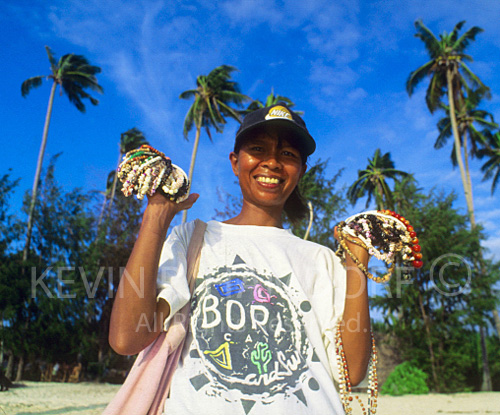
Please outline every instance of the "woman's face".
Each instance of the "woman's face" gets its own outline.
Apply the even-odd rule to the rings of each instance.
[[[234,174],[238,177],[243,196],[244,202],[264,207],[274,207],[282,209],[286,201],[298,183],[307,168],[302,162],[300,152],[285,139],[279,140],[276,134],[263,132],[248,140],[242,145],[239,152],[229,154]]]

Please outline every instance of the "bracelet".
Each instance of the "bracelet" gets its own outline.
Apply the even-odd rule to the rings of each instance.
[[[170,159],[161,152],[148,145],[143,145],[137,149],[127,152],[117,170],[117,174],[118,178],[123,184],[121,191],[127,197],[133,194],[141,201],[145,195],[152,196],[155,192],[159,190],[168,198],[172,201],[178,203],[187,199],[189,192],[190,185],[186,173],[179,167],[172,163]]]

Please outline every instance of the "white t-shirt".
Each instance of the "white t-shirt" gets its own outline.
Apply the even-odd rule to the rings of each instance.
[[[330,248],[295,237],[290,231],[273,227],[230,225],[210,220],[205,234],[195,292],[193,296],[190,332],[184,351],[183,358],[174,375],[170,396],[165,405],[165,412],[169,415],[200,414],[262,415],[267,414],[340,414],[344,413],[333,379],[338,380],[338,374],[334,335],[336,325],[343,313],[345,298],[345,270]],[[194,221],[174,228],[164,245],[160,261],[158,282],[162,289],[159,296],[169,302],[173,314],[189,300],[189,291],[186,279],[186,252],[194,226]]]

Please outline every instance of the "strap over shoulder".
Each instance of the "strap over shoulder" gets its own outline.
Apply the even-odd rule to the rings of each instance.
[[[195,223],[195,227],[192,234],[189,244],[187,254],[187,278],[191,293],[192,295],[194,288],[195,284],[194,284],[198,271],[202,246],[207,225],[206,223],[196,218]]]

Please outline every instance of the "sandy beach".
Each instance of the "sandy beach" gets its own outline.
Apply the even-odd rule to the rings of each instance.
[[[25,415],[29,414],[48,415],[56,414],[67,415],[99,415],[119,388],[118,385],[91,383],[80,383],[76,384],[47,382],[24,382],[6,392],[0,392],[0,415]],[[500,391],[490,393],[478,393],[411,395],[400,397],[380,396],[377,414],[382,415],[429,415],[458,414],[465,415],[500,414]],[[353,404],[354,414],[361,414],[360,410]]]

